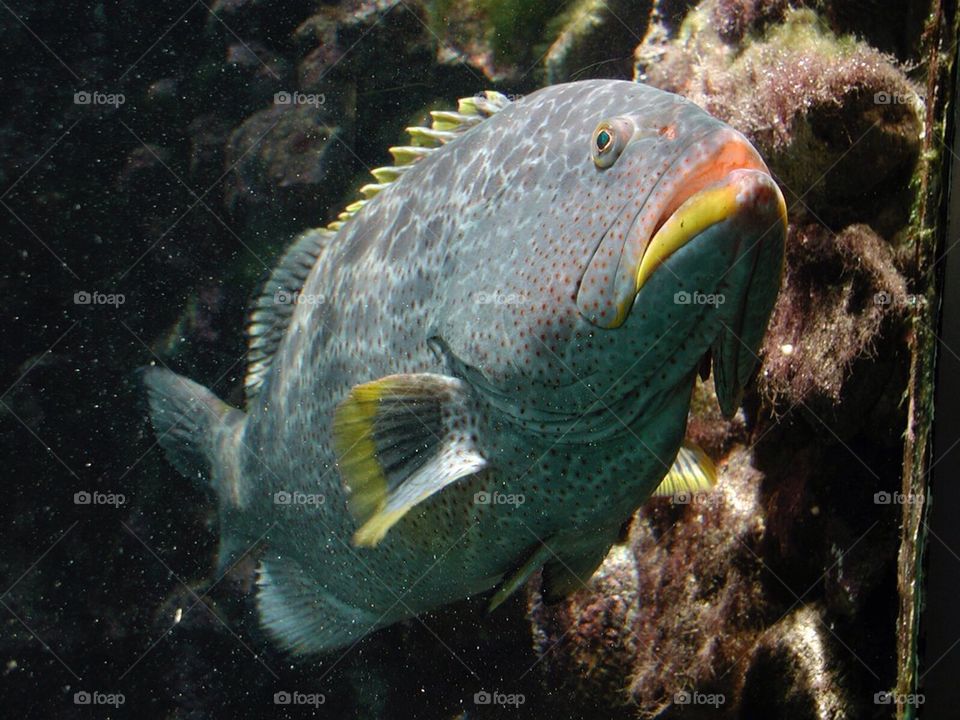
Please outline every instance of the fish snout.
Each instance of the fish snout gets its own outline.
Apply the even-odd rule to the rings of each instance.
[[[680,249],[710,230],[724,229],[723,235],[751,238],[760,243],[767,234],[785,235],[787,218],[783,195],[764,164],[750,144],[736,132],[728,131],[733,137],[720,147],[719,151],[690,172],[688,181],[677,187],[661,216],[660,222],[643,248],[636,271],[634,293],[639,292],[656,269]]]
[[[577,302],[581,312],[592,324],[607,328],[620,327],[625,321],[640,291],[663,264],[682,248],[699,238],[712,245],[714,239],[730,239],[736,236],[759,238],[768,234],[785,235],[786,207],[781,193],[761,157],[745,137],[727,126],[704,136],[676,158],[663,173],[626,230],[617,230],[616,237],[624,237],[618,259],[611,256],[612,248],[594,254],[578,289]]]
[[[725,178],[728,185],[735,194],[734,218],[752,224],[766,224],[765,230],[773,231],[781,229],[785,232],[787,221],[787,210],[782,192],[770,174],[764,170],[743,169],[733,171]]]

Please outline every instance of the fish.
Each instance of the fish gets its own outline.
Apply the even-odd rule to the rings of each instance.
[[[758,152],[743,135],[680,96],[630,81],[588,80],[546,87],[517,99],[489,91],[460,100],[455,110],[433,112],[430,126],[409,128],[410,144],[390,149],[394,164],[372,170],[373,180],[333,223],[298,234],[251,306],[244,409],[231,407],[198,383],[155,364],[142,370],[152,424],[168,459],[183,474],[209,485],[218,502],[221,571],[256,546],[258,555],[256,601],[262,625],[279,646],[295,655],[322,653],[353,644],[375,630],[466,598],[488,594],[492,610],[539,572],[543,597],[552,603],[583,587],[648,497],[706,490],[717,481],[710,458],[684,438],[692,391],[704,368],[713,375],[717,401],[726,417],[735,414],[758,363],[757,354],[781,283],[787,220],[783,195]]]

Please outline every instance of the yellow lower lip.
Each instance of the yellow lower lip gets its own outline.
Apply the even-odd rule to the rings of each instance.
[[[728,218],[736,212],[738,205],[737,199],[738,189],[736,183],[702,190],[686,200],[665,222],[650,241],[642,257],[636,276],[636,291],[639,291],[657,267],[671,255],[709,227]]]
[[[636,294],[657,268],[671,255],[709,227],[730,217],[737,210],[737,184],[727,184],[720,186],[701,190],[690,197],[668,218],[651,239],[644,252],[637,270],[634,294],[617,307],[617,313],[612,327],[617,327],[624,322],[633,303]]]

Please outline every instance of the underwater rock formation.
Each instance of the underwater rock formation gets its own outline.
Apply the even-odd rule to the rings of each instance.
[[[756,393],[730,422],[723,419],[711,404],[712,384],[706,383],[695,392],[687,434],[720,461],[720,481],[714,492],[682,505],[654,499],[636,514],[627,544],[614,550],[584,589],[557,606],[544,605],[535,587],[530,588],[529,614],[546,684],[570,683],[587,698],[583,712],[598,703],[616,717],[853,717],[892,681],[893,671],[866,625],[892,629],[896,612],[893,603],[868,604],[871,598],[894,596],[897,512],[888,499],[899,488],[898,456],[905,411],[899,402],[906,375],[905,324],[916,298],[908,293],[909,261],[900,249],[913,198],[909,183],[920,148],[920,94],[894,61],[862,42],[835,36],[812,11],[794,11],[782,2],[705,1],[674,27],[656,16],[636,54],[638,78],[689,97],[746,134],[759,147],[784,188],[791,219],[783,287],[764,345]]]
[[[742,717],[786,717],[807,720],[834,720],[840,718],[863,717],[867,703],[861,688],[856,692],[849,685],[843,666],[846,660],[842,646],[827,624],[826,614],[812,604],[795,610],[765,631],[756,644],[751,654],[742,687],[739,712]]]
[[[766,530],[763,507],[758,496],[763,474],[751,465],[748,448],[738,447],[728,458],[715,493],[674,502],[654,499],[635,518],[627,543],[613,551],[589,583],[590,587],[557,606],[544,606],[537,593],[531,597],[531,615],[535,630],[535,643],[551,682],[575,682],[579,690],[591,688],[588,702],[636,706],[637,716],[653,716],[676,704],[683,704],[684,692],[720,693],[732,701],[740,659],[748,653],[768,611],[761,556]]]
[[[888,236],[906,224],[910,207],[909,181],[919,153],[921,93],[889,58],[859,40],[834,36],[810,10],[784,12],[783,24],[766,25],[779,3],[739,18],[759,24],[742,44],[729,44],[724,24],[716,19],[726,5],[710,0],[692,10],[675,39],[664,42],[661,35],[637,47],[636,78],[685,96],[748,136],[757,146],[780,182],[793,218],[821,223],[836,229],[855,222],[868,222],[880,233]]]
[[[287,215],[298,210],[316,216],[326,207],[330,193],[327,189],[342,172],[347,151],[338,137],[340,129],[325,123],[322,113],[323,95],[288,92],[277,96],[281,99],[274,106],[248,117],[233,133],[227,145],[226,162],[233,169],[225,197],[228,208],[234,211],[239,203],[257,206],[269,206],[271,214]],[[282,197],[285,192],[295,196],[291,201]],[[303,103],[296,102],[298,97],[306,98]]]
[[[547,84],[573,81],[585,77],[597,78],[602,77],[627,79],[631,76],[632,58],[630,54],[611,54],[611,48],[620,49],[628,47],[643,37],[653,4],[648,0],[637,2],[629,0],[579,0],[564,15],[565,22],[559,35],[550,47],[544,60]]]
[[[3,701],[46,717],[69,716],[77,687],[122,690],[143,718],[260,717],[275,711],[274,691],[321,689],[327,716],[387,720],[505,717],[505,708],[474,704],[475,691],[521,691],[527,700],[510,717],[866,717],[875,693],[891,686],[899,476],[908,321],[921,299],[912,294],[912,173],[920,150],[919,31],[928,1],[624,0],[532,3],[519,0],[353,0],[342,2],[227,0],[205,3],[58,4],[39,1],[21,4],[0,30],[8,54],[0,152],[8,274],[0,280],[10,311],[1,319],[7,357],[0,434],[8,459],[2,521],[8,535],[2,573],[12,581],[0,642],[4,655]],[[151,447],[133,369],[156,360],[184,369],[236,401],[242,388],[245,312],[261,277],[295,232],[331,219],[417,116],[488,87],[522,95],[548,82],[629,74],[632,64],[639,79],[682,93],[751,137],[782,183],[792,219],[784,280],[755,389],[731,421],[719,416],[709,380],[695,394],[688,432],[720,465],[718,491],[688,504],[656,499],[638,512],[629,533],[582,592],[549,607],[528,587],[529,610],[518,596],[489,616],[480,597],[370,637],[348,654],[296,666],[270,646],[253,619],[249,567],[237,568],[207,595],[194,583],[209,574],[215,551],[214,513],[203,490],[182,481]],[[76,506],[73,493],[92,490],[126,494],[122,507]],[[75,104],[73,94],[86,89],[126,94],[121,108]],[[74,292],[124,293],[121,307],[77,306]],[[276,103],[277,93],[313,95],[315,101]]]
[[[765,361],[759,380],[761,391],[772,403],[840,402],[843,387],[854,361],[874,353],[884,321],[905,317],[913,297],[907,293],[905,279],[898,270],[892,246],[867,225],[851,225],[836,233],[820,225],[792,226],[787,246],[788,254],[782,289],[763,349]]]

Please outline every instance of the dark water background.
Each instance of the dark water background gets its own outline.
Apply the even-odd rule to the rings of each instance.
[[[370,168],[390,162],[385,149],[427,110],[490,87],[521,95],[546,83],[543,36],[562,3],[489,3],[482,22],[453,3],[346,3],[160,0],[153,2],[13,3],[0,6],[0,99],[0,186],[2,391],[0,409],[2,464],[0,583],[0,712],[5,717],[233,717],[430,718],[487,717],[472,697],[482,689],[524,693],[524,705],[489,713],[513,717],[588,717],[579,685],[540,677],[521,598],[496,619],[486,617],[481,600],[378,634],[344,656],[298,664],[273,647],[258,628],[249,597],[252,567],[240,567],[211,587],[217,528],[209,497],[165,464],[148,425],[135,368],[160,360],[238,405],[243,374],[245,306],[294,232],[332,220]],[[883,50],[906,60],[915,47],[921,7],[837,2],[827,12],[839,30],[857,29]],[[614,3],[629,23],[611,28],[600,48],[587,48],[577,77],[633,77],[632,54],[651,6],[641,3]],[[886,566],[865,611],[878,628],[859,649],[888,685],[895,674],[890,619],[896,615],[893,568]],[[278,707],[275,692],[324,693],[323,706]],[[76,704],[76,692],[123,693],[123,706]],[[276,105],[276,92],[302,92],[316,99],[302,106]],[[895,449],[860,448],[897,474]],[[504,77],[493,83],[480,50],[489,51]],[[891,550],[897,519],[888,516],[881,547]],[[685,3],[661,3],[665,16],[683,16]],[[475,47],[489,25],[496,32],[486,48]]]

